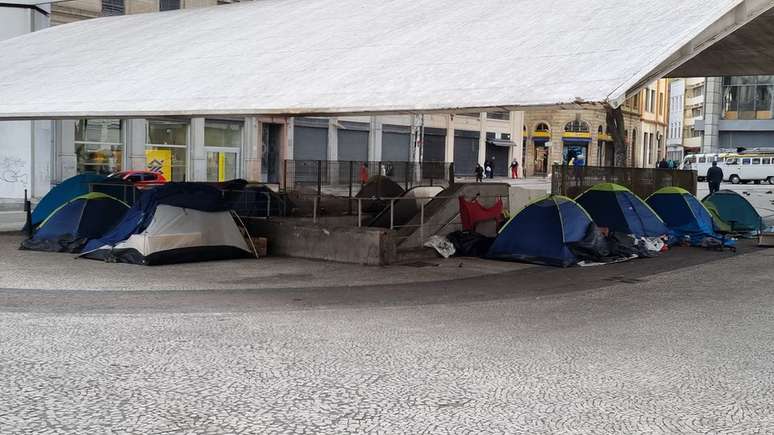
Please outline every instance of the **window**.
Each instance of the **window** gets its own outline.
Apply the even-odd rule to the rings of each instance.
[[[590,133],[590,127],[586,122],[578,120],[570,122],[565,125],[565,132],[584,133]]]
[[[772,160],[771,158],[763,158],[762,160],[762,164],[765,165],[770,165]]]
[[[752,160],[752,164],[755,165],[760,165],[761,163],[761,159],[759,158],[753,158]]]
[[[645,93],[645,104],[644,111],[650,111],[650,93],[646,88]]]
[[[736,165],[737,163],[737,159],[735,158],[727,158],[725,162],[726,165]]]
[[[696,107],[691,110],[691,117],[696,118],[698,118],[702,116],[702,108],[700,107]]]
[[[707,161],[706,157],[704,156],[702,156],[698,158],[698,163],[706,163]]]
[[[662,92],[663,93],[659,93],[658,108],[658,112],[659,114],[663,114],[664,112],[664,93]]]
[[[146,161],[147,169],[153,172],[157,172],[164,176],[168,181],[185,181],[187,170],[188,122],[184,121],[160,120],[149,120],[147,125],[146,146]]]
[[[124,0],[102,0],[102,16],[109,16],[124,15],[125,11],[125,7]]]
[[[501,135],[501,139],[504,140],[511,140],[511,134],[506,133],[502,133]]]
[[[487,112],[487,118],[489,119],[502,120],[510,120],[510,112],[506,111],[501,111],[503,112]]]
[[[694,98],[703,96],[704,92],[704,87],[705,86],[701,85],[694,88],[693,89],[691,95]]]
[[[164,11],[175,10],[180,9],[180,0],[160,0],[159,5],[159,9],[160,11]]]
[[[544,123],[540,123],[536,126],[535,131],[542,132],[549,132],[550,130],[548,124]]]
[[[742,165],[750,165],[751,163],[751,159],[749,158],[743,158],[742,161]]]
[[[121,171],[123,166],[124,148],[122,131],[120,119],[83,119],[76,122],[75,127],[75,149],[78,173],[93,172],[106,175],[115,172]]]
[[[725,77],[723,83],[723,118],[729,120],[741,119],[746,120],[767,120],[774,119],[774,102],[772,96],[774,92],[774,76],[739,76],[737,77]]]

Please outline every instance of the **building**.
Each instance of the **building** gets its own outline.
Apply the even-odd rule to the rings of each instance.
[[[683,142],[684,138],[685,112],[685,99],[686,79],[674,79],[669,82],[670,87],[668,128],[667,135],[667,159],[674,161],[682,161],[684,153]]]
[[[696,122],[695,130],[703,132],[703,152],[716,152],[721,149],[731,149],[739,147],[752,148],[774,148],[774,76],[730,76],[707,78],[705,87],[704,116],[702,120]]]
[[[0,122],[0,202],[21,202],[27,190],[29,195],[42,196],[50,189],[50,168],[53,157],[51,151],[52,125],[50,121],[21,121]],[[49,5],[38,6],[4,3],[0,3],[0,41],[36,31],[48,27]]]

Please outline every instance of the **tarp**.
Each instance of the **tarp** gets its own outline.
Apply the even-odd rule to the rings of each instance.
[[[632,234],[638,237],[658,237],[669,234],[669,230],[659,216],[641,199],[625,187],[611,183],[604,183],[595,186],[580,195],[576,200],[590,215],[597,226],[607,228],[611,231],[627,234]]]
[[[196,183],[167,183],[165,185],[144,191],[139,199],[132,207],[121,222],[111,231],[99,239],[91,240],[84,249],[85,253],[102,247],[106,245],[111,246],[127,239],[133,234],[141,233],[151,224],[158,205],[166,205],[188,209],[212,212],[226,211],[230,209],[230,205],[220,190],[213,186]]]
[[[95,183],[101,183],[105,181],[107,177],[93,173],[84,173],[67,179],[55,186],[41,199],[32,212],[32,224],[34,229],[55,210],[74,198],[88,193],[90,184]]]
[[[65,252],[76,253],[80,251],[89,239],[100,238],[118,224],[127,212],[129,208],[126,204],[110,196],[100,193],[93,192],[75,198],[61,206],[42,222],[31,238],[22,242],[21,249],[55,252]]]
[[[731,68],[761,74],[774,74],[774,39],[769,22],[753,21],[774,6],[773,0],[497,0],[475,1],[443,0],[262,0],[215,7],[92,19],[54,27],[0,42],[0,118],[183,115],[326,114],[541,107],[610,102],[615,107],[646,84],[678,68],[690,76],[723,76]],[[728,62],[701,64],[697,71],[689,62],[751,22],[747,38],[724,46],[726,51],[756,47]]]
[[[463,229],[467,231],[475,231],[478,223],[489,221],[495,221],[499,224],[504,218],[503,214],[504,206],[502,199],[498,198],[491,207],[485,207],[479,202],[477,197],[471,201],[467,201],[464,196],[460,196],[459,200],[460,218]]]
[[[764,226],[762,218],[750,202],[741,195],[731,190],[721,190],[705,198],[702,202],[716,211],[719,218],[735,232],[756,232],[762,230]]]
[[[533,203],[511,219],[500,232],[487,254],[488,258],[495,259],[521,261],[564,267],[575,265],[578,260],[569,247],[573,243],[583,240],[592,221],[590,216],[575,202],[569,198],[558,196],[552,196]]]
[[[647,204],[661,217],[677,241],[682,242],[687,238],[693,246],[701,246],[706,238],[724,239],[715,232],[712,215],[697,198],[687,191],[678,187],[666,187],[657,191],[646,200]],[[727,240],[726,245],[733,245],[733,241]]]

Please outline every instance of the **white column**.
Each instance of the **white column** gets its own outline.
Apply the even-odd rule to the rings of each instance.
[[[242,152],[244,165],[239,176],[250,181],[254,181],[261,180],[261,171],[263,147],[267,145],[263,143],[263,124],[253,117],[246,117],[244,123],[244,140]]]
[[[337,118],[329,118],[328,123],[328,136],[327,159],[329,161],[338,161],[338,137]]]
[[[42,120],[40,121],[32,121],[32,131],[33,137],[32,146],[32,189],[31,193],[33,197],[40,198],[50,191],[53,176],[52,165],[52,149],[54,145],[53,122]]]
[[[447,129],[445,147],[445,162],[449,163],[454,162],[454,139],[455,135],[454,130],[454,115],[447,115]]]
[[[511,161],[515,159],[519,162],[519,176],[522,177],[524,176],[525,165],[523,153],[524,129],[524,115],[526,114],[522,111],[513,111],[510,116],[512,123],[512,131],[511,136],[512,140],[516,145],[512,147],[509,153],[509,167]]]
[[[145,146],[147,139],[147,121],[144,119],[130,119],[125,121],[126,131],[126,147],[129,158],[128,165],[130,166],[126,169],[135,170],[147,170],[147,161],[145,151]]]
[[[483,162],[487,160],[488,156],[486,154],[486,144],[487,122],[487,113],[481,111],[479,121],[480,126],[479,145],[477,160],[478,162],[483,164]]]
[[[279,140],[279,163],[278,174],[280,186],[286,190],[288,186],[285,185],[286,178],[285,170],[286,160],[290,160],[293,159],[293,144],[294,118],[287,118],[282,127]]]
[[[75,121],[71,120],[60,120],[55,121],[56,161],[56,172],[54,176],[56,181],[61,181],[76,175],[77,171],[77,159],[75,153],[74,134],[75,136]]]
[[[382,142],[383,134],[383,123],[381,117],[373,116],[370,119],[368,158],[369,161],[381,161],[383,157],[383,140]]]
[[[205,118],[192,118],[190,124],[189,147],[191,167],[188,172],[191,176],[190,181],[207,181],[207,163],[205,147],[205,137],[204,133],[205,125]]]

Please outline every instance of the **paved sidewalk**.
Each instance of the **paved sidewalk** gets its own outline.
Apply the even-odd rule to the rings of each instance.
[[[77,259],[74,254],[21,251],[17,249],[24,236],[17,234],[0,234],[0,289],[113,290],[214,290],[351,286],[443,281],[476,277],[526,269],[534,266],[515,263],[489,261],[472,258],[445,260],[433,257],[423,260],[385,267],[372,267],[281,257],[268,257],[258,260],[250,259],[150,267],[124,264],[110,264],[93,260]]]

